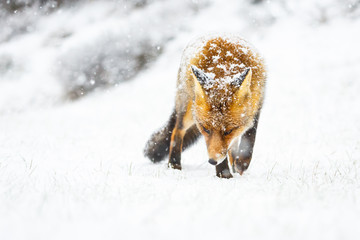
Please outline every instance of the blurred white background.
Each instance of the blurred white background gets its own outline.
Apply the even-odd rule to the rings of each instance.
[[[360,0],[297,1],[293,0],[176,0],[78,0],[0,0],[0,239],[167,239],[265,239],[354,239],[360,235],[360,139],[360,94],[360,69]],[[150,134],[165,123],[174,105],[176,75],[183,49],[189,41],[202,34],[224,32],[238,33],[255,45],[265,58],[268,70],[268,78],[265,104],[260,121],[253,160],[246,174],[227,180],[215,178],[215,168],[207,163],[206,148],[203,139],[182,155],[183,168],[181,172],[167,168],[166,161],[155,165],[143,157],[143,148]]]

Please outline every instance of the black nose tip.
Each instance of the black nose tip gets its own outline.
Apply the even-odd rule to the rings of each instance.
[[[208,162],[213,165],[216,165],[218,163],[213,159],[209,159],[209,161]]]

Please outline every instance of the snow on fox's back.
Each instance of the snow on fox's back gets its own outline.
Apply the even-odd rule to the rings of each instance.
[[[209,75],[219,81],[225,80],[226,83],[233,77],[243,71],[247,68],[250,67],[255,75],[260,72],[265,78],[264,63],[263,57],[258,52],[256,48],[241,36],[234,34],[225,33],[221,34],[211,34],[198,37],[192,40],[186,47],[183,52],[179,71],[180,79],[184,79],[191,69],[189,64],[196,65]],[[197,62],[190,60],[199,58]],[[258,69],[260,65],[262,69]]]

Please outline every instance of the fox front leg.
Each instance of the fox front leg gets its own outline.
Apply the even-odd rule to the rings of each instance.
[[[182,170],[181,163],[181,155],[183,140],[184,135],[182,130],[178,128],[178,124],[177,123],[173,131],[170,143],[169,160],[168,166],[174,169]]]
[[[238,172],[242,176],[243,172],[247,170],[250,164],[252,158],[253,150],[255,142],[257,128],[259,117],[259,112],[255,117],[253,126],[244,133],[241,138],[240,145],[237,140],[233,146],[230,150],[229,156],[230,164],[233,168],[234,173],[235,171]]]
[[[186,132],[194,123],[192,116],[191,109],[192,105],[190,102],[187,107],[185,112],[176,115],[176,124],[173,130],[170,143],[169,160],[168,166],[174,169],[182,170],[181,163],[181,154],[183,147],[184,135],[185,137]]]

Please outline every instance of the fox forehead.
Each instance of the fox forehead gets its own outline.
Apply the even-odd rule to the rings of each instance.
[[[237,114],[233,112],[232,112],[230,108],[220,108],[214,107],[214,106],[209,109],[204,111],[204,110],[205,109],[200,106],[195,104],[193,113],[195,121],[200,124],[208,128],[211,128],[219,130],[225,130],[231,128],[237,127],[239,123],[242,123],[241,114]]]
[[[230,128],[235,127],[242,123],[244,115],[245,115],[247,102],[246,99],[237,99],[237,96],[234,94],[236,90],[230,88],[219,88],[215,85],[214,87],[206,90],[202,89],[196,94],[193,105],[193,114],[198,123],[201,123],[202,125],[218,129],[226,129]]]

